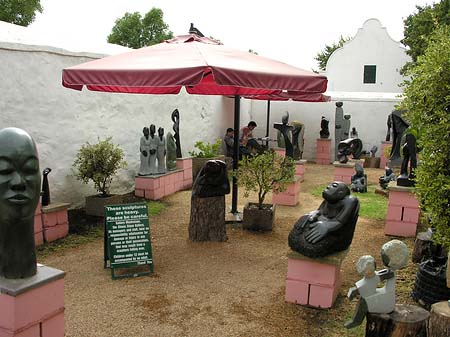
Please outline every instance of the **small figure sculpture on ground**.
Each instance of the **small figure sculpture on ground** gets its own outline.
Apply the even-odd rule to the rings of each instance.
[[[349,136],[351,137],[349,138],[358,138],[358,131],[357,133],[356,127],[352,127],[352,129]]]
[[[385,173],[384,175],[379,177],[379,184],[382,189],[387,189],[389,182],[394,181],[396,181],[396,176],[391,168],[387,167],[385,169]]]
[[[181,146],[180,139],[179,129],[180,115],[178,109],[175,109],[172,113],[171,118],[174,123],[173,126],[174,136],[176,147],[176,158],[182,158]]]
[[[322,193],[324,200],[318,209],[302,216],[295,224],[289,235],[288,240],[289,246],[295,251],[312,258],[321,257],[347,249],[352,240],[359,213],[359,203],[358,199],[350,195],[350,191],[348,187],[345,183],[336,181],[329,184]]]
[[[158,174],[158,171],[156,163],[157,158],[157,154],[158,138],[156,135],[156,126],[152,123],[150,126],[149,145],[150,143],[149,156],[149,168],[150,174]]]
[[[168,171],[171,171],[176,169],[176,147],[175,140],[173,136],[170,132],[168,132],[166,138],[167,153],[166,154],[166,166]]]
[[[404,132],[410,125],[401,117],[403,110],[394,110],[389,117],[390,122],[388,122],[388,127],[391,125],[393,138],[391,151],[389,160],[391,165],[396,165],[400,164],[401,160],[400,150],[402,137]],[[388,134],[391,131],[388,129]]]
[[[30,135],[23,130],[16,128],[5,128],[0,131],[0,276],[11,279],[29,278],[37,273],[34,231],[34,213],[40,197],[41,177],[36,146]]]
[[[220,160],[208,160],[201,169],[195,180],[192,190],[192,196],[201,198],[210,197],[222,196],[230,193],[230,185],[228,177],[226,163]]]
[[[158,169],[158,173],[161,174],[167,173],[166,172],[165,158],[166,154],[166,141],[164,135],[164,128],[160,127],[159,129],[158,127],[158,136],[157,151]]]
[[[356,173],[351,177],[351,189],[353,192],[366,193],[367,191],[367,176],[364,171],[363,167],[358,163],[355,164],[355,169]]]
[[[150,175],[151,174],[149,165],[150,147],[151,147],[149,135],[149,128],[144,126],[143,131],[143,135],[140,140],[140,166],[138,174],[140,176]]]
[[[51,168],[45,168],[43,171],[42,193],[41,204],[43,206],[47,206],[49,205],[51,201],[50,196],[50,191],[48,179],[48,175],[51,171]]]
[[[369,255],[365,255],[359,258],[356,267],[358,272],[364,278],[355,283],[355,287],[350,288],[347,296],[351,301],[359,292],[360,298],[356,310],[352,319],[345,323],[345,327],[349,329],[360,325],[368,313],[391,313],[395,308],[395,271],[405,267],[408,262],[408,248],[404,243],[398,240],[391,240],[383,245],[381,251],[381,255],[383,263],[387,268],[376,272],[376,264],[374,258]],[[386,281],[385,285],[381,288],[376,288],[381,281]]]
[[[358,138],[349,138],[345,140],[340,142],[338,146],[338,151],[337,160],[341,163],[347,163],[348,161],[348,157],[346,156],[352,155],[353,159],[359,159],[361,155],[362,151],[362,141]]]
[[[321,119],[321,123],[320,138],[323,139],[328,139],[330,135],[329,128],[329,121],[326,117],[322,116]]]
[[[283,135],[284,139],[285,146],[286,152],[285,156],[293,158],[294,149],[291,141],[292,137],[291,136],[291,132],[293,131],[294,127],[290,125],[288,125],[289,116],[289,112],[286,111],[283,115],[282,118],[282,123],[274,123],[274,128],[278,130]]]
[[[401,166],[400,174],[397,178],[397,185],[402,186],[411,187],[415,185],[415,180],[414,182],[415,175],[414,171],[417,167],[417,154],[416,139],[414,135],[410,134],[406,134],[406,140],[403,146],[402,155],[403,153],[403,160]],[[409,175],[408,172],[408,166],[409,168]]]

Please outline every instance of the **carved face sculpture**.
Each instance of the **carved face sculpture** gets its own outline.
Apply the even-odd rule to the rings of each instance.
[[[7,128],[0,131],[0,231],[6,227],[14,224],[18,221],[33,218],[36,207],[39,199],[41,178],[40,173],[37,152],[34,142],[30,136],[23,130],[15,128]]]
[[[150,127],[150,134],[153,136],[155,134],[156,130],[156,126],[153,124],[151,124]]]
[[[158,130],[158,133],[159,137],[163,137],[164,133],[164,128],[160,127]]]
[[[330,203],[335,203],[341,200],[345,197],[349,195],[350,195],[350,191],[348,187],[345,183],[336,181],[331,183],[330,183],[322,193],[323,198]]]
[[[149,128],[148,127],[144,127],[143,129],[143,133],[146,138],[148,138],[149,134]]]

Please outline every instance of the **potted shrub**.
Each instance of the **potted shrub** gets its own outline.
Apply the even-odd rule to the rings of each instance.
[[[104,140],[99,139],[97,144],[93,144],[87,143],[83,145],[77,153],[73,166],[75,169],[75,177],[85,183],[94,182],[94,186],[100,194],[86,197],[86,215],[104,216],[104,206],[108,204],[114,204],[121,203],[121,196],[111,195],[109,190],[113,177],[120,168],[126,167],[127,163],[123,160],[124,154],[122,150],[118,146],[111,143],[111,137]]]
[[[197,141],[194,146],[197,150],[190,151],[189,153],[192,158],[192,174],[193,180],[194,182],[200,170],[207,161],[214,159],[225,160],[225,156],[221,154],[221,139],[217,139],[216,142],[212,143],[200,141]]]
[[[237,178],[238,184],[244,188],[244,196],[248,197],[251,191],[258,193],[258,203],[247,203],[243,212],[243,228],[253,230],[272,230],[275,213],[275,205],[271,204],[265,204],[264,201],[266,196],[269,191],[276,193],[284,191],[289,184],[293,182],[295,171],[294,161],[289,157],[280,156],[275,151],[266,151],[261,154],[246,156],[239,162],[239,166],[235,174]]]

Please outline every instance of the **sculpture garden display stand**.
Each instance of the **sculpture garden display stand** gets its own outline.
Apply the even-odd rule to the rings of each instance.
[[[300,178],[300,182],[302,182],[304,181],[305,167],[307,160],[302,159],[300,160],[295,161],[295,176],[297,176]]]
[[[288,268],[286,280],[286,284],[285,301],[287,302],[321,308],[330,308],[332,307],[339,292],[341,281],[340,271],[342,263],[348,252],[348,249],[337,253],[320,258],[313,259],[291,250],[288,254]]]
[[[422,337],[427,337],[426,325],[429,315],[428,311],[417,306],[401,304],[397,304],[394,311],[389,314],[379,314],[369,313],[367,316],[366,333],[365,337],[376,337],[380,336],[387,337],[405,337],[409,336]]]
[[[435,303],[431,307],[430,316],[428,324],[428,337],[432,337],[449,336],[450,334],[450,307],[447,301],[444,301]]]
[[[272,197],[272,203],[276,205],[280,205],[293,206],[297,205],[299,201],[300,183],[303,179],[301,177],[296,175],[293,182],[287,186],[287,188],[285,191],[277,193],[273,192]]]
[[[64,272],[59,270],[38,264],[36,275],[25,279],[7,279],[0,277],[0,337],[26,337],[30,336],[49,337],[64,337]]]
[[[392,142],[388,141],[385,141],[381,142],[380,161],[380,163],[379,168],[383,168],[384,169],[388,164],[388,158],[386,158],[385,154],[385,150],[388,146],[392,146]]]
[[[419,218],[419,204],[410,187],[393,186],[389,188],[389,197],[387,213],[386,217],[385,234],[390,235],[406,237],[416,237],[416,231]]]
[[[37,247],[45,242],[51,242],[64,237],[67,236],[69,230],[68,217],[68,209],[70,205],[69,203],[56,202],[45,206],[38,205],[35,212],[34,226],[35,243]]]
[[[225,219],[225,196],[219,196],[202,198],[193,196],[191,199],[191,208],[189,228],[189,239],[192,241],[227,241]]]
[[[164,174],[159,175],[141,176],[135,176],[135,196],[139,197],[143,197],[148,200],[157,200],[181,190],[188,189],[192,186],[192,158],[176,158],[176,164],[177,170],[169,171]]]
[[[346,163],[341,163],[337,161],[333,162],[334,168],[334,176],[333,180],[336,181],[340,181],[345,183],[346,184],[351,184],[351,178],[355,171],[355,162],[350,161]]]
[[[322,165],[329,165],[331,162],[330,158],[331,140],[329,139],[324,139],[320,138],[316,140],[316,163]]]

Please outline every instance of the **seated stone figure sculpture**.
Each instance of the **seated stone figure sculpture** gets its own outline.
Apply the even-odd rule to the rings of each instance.
[[[208,160],[205,164],[200,171],[193,185],[192,192],[192,196],[201,198],[210,197],[222,196],[226,194],[230,193],[230,185],[228,177],[226,163],[220,160]]]
[[[351,178],[351,190],[355,192],[364,193],[368,192],[367,191],[367,176],[364,171],[363,167],[358,163],[356,163],[355,166],[355,173]]]
[[[394,181],[396,180],[396,176],[391,168],[387,167],[385,169],[385,173],[384,175],[379,177],[379,184],[382,189],[387,189],[388,185],[390,181]]]
[[[350,191],[346,183],[334,181],[328,185],[322,194],[324,200],[318,209],[302,216],[295,224],[288,237],[289,246],[294,250],[306,256],[314,258],[324,256],[347,249],[350,244],[351,244],[359,212],[359,203],[358,199],[350,195]]]
[[[358,138],[348,138],[348,139],[341,141],[338,146],[338,154],[337,158],[340,163],[347,163],[348,161],[348,157],[346,156],[352,155],[353,159],[359,159],[361,155],[362,151],[362,141]]]
[[[40,194],[41,178],[37,152],[35,144],[30,135],[21,129],[13,128],[0,129],[0,276],[11,279],[29,278],[37,273],[34,234],[34,215]]]

